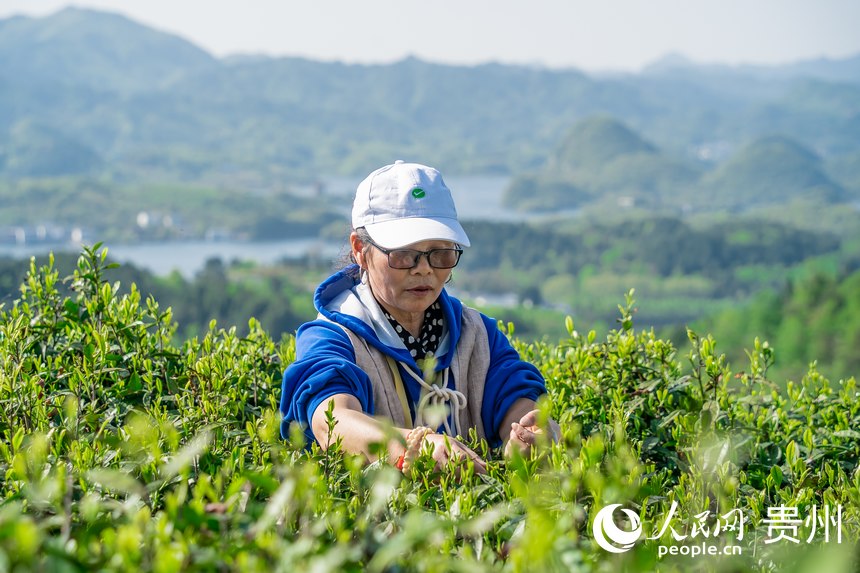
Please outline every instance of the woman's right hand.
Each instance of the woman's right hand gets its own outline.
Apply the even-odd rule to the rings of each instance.
[[[486,474],[487,470],[485,461],[475,452],[457,440],[449,436],[437,433],[432,433],[425,436],[424,441],[427,444],[432,445],[433,449],[432,456],[436,463],[436,468],[440,469],[446,465],[448,461],[462,459],[471,460],[474,464],[475,474]]]

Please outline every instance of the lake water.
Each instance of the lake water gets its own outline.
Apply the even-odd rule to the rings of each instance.
[[[261,264],[273,264],[285,258],[298,258],[309,254],[322,260],[334,260],[345,246],[345,242],[338,243],[316,239],[292,239],[279,241],[261,242],[231,241],[172,241],[131,244],[106,244],[110,259],[120,263],[130,263],[159,275],[166,275],[177,269],[185,278],[191,278],[204,267],[207,260],[218,257],[226,263],[236,260],[251,261]],[[0,257],[24,258],[51,252],[81,252],[78,247],[68,244],[42,244],[38,245],[0,245]]]
[[[502,205],[502,196],[510,181],[510,177],[451,177],[445,179],[452,193],[458,213],[458,217],[462,220],[520,221],[528,219],[534,216],[512,210]]]
[[[347,248],[345,236],[343,241],[326,241],[314,238],[294,239],[265,242],[250,242],[234,240],[212,241],[195,240],[141,243],[135,244],[107,244],[110,258],[121,263],[130,263],[160,275],[165,275],[175,270],[189,278],[202,269],[208,259],[219,258],[226,262],[237,260],[251,261],[261,264],[272,264],[285,258],[296,258],[309,254],[322,260],[334,260]],[[451,189],[461,220],[518,221],[532,220],[541,217],[509,210],[502,205],[502,195],[510,180],[503,176],[452,176],[445,179]],[[79,252],[79,246],[72,244],[43,243],[19,245],[0,243],[0,255],[21,258],[53,252]],[[350,211],[355,182],[345,178],[333,178],[323,182],[322,194],[343,203],[345,217]]]

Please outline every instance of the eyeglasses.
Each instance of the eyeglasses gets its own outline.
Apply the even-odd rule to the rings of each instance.
[[[458,263],[463,250],[459,248],[443,248],[424,251],[409,249],[386,249],[369,240],[367,241],[381,252],[387,255],[389,268],[405,270],[416,268],[422,256],[426,256],[429,264],[432,268],[441,269],[449,269],[455,267]]]

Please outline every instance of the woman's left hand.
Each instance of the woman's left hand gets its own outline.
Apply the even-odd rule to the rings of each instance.
[[[538,435],[544,433],[544,429],[537,426],[537,417],[540,411],[535,409],[528,412],[517,422],[512,423],[508,441],[505,447],[505,456],[510,457],[516,449],[523,455],[528,455],[535,444],[538,440]],[[558,441],[560,433],[558,424],[553,420],[548,421],[548,430],[550,439],[553,443]]]

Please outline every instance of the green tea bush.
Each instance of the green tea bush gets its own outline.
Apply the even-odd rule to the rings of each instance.
[[[280,438],[278,404],[282,369],[295,358],[294,339],[272,340],[253,318],[246,337],[212,323],[207,333],[176,346],[171,311],[107,281],[106,251],[97,246],[84,249],[74,274],[64,279],[73,294],[59,295],[60,278],[50,262],[41,269],[33,263],[18,300],[0,312],[0,571],[446,571],[785,570],[854,570],[860,499],[860,404],[855,379],[832,383],[818,374],[813,363],[807,376],[782,391],[767,377],[775,352],[757,339],[743,371],[732,371],[711,337],[688,333],[694,349],[686,358],[652,332],[634,330],[632,291],[620,309],[619,327],[599,341],[594,331],[581,335],[567,319],[568,336],[560,345],[515,343],[523,357],[540,366],[549,390],[541,410],[561,423],[562,438],[533,457],[508,460],[473,438],[469,442],[490,459],[487,476],[452,466],[436,472],[428,455],[420,457],[407,477],[383,462],[369,464],[334,447],[326,451],[304,441],[300,427],[286,440]],[[602,548],[595,520],[609,504],[622,504],[628,518],[612,520],[621,531],[644,530],[629,546]],[[706,542],[718,548],[736,544],[740,555],[692,557],[690,549]]]

